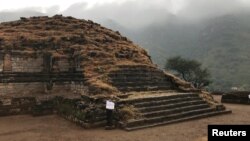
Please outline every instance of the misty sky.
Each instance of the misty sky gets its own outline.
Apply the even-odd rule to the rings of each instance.
[[[0,15],[0,19],[8,20],[8,13],[20,13],[20,16],[34,16],[33,11],[41,13],[51,16],[55,14],[62,14],[66,16],[71,16],[79,18],[90,19],[97,21],[105,20],[110,19],[115,21],[124,26],[129,26],[136,27],[148,25],[156,22],[160,22],[163,20],[167,20],[173,17],[177,17],[189,21],[197,21],[207,18],[219,16],[241,11],[243,9],[249,9],[250,5],[250,0],[42,0],[38,1],[34,0],[0,0]],[[5,13],[3,18],[1,13]],[[11,21],[14,18],[10,18]],[[15,18],[19,16],[18,14]]]

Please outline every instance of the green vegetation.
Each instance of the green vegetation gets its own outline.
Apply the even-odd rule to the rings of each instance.
[[[165,69],[170,70],[171,70],[177,73],[178,77],[179,76],[186,81],[191,82],[195,88],[202,88],[209,85],[212,82],[208,79],[210,79],[210,75],[207,69],[206,68],[204,69],[201,68],[201,63],[200,63],[195,60],[190,60],[182,58],[178,56],[177,57],[173,57],[168,59],[165,65]]]
[[[183,58],[190,59],[199,60],[204,67],[208,68],[211,73],[211,80],[214,82],[208,87],[212,90],[223,91],[230,91],[232,87],[236,87],[241,90],[250,90],[250,72],[249,74],[250,66],[250,25],[249,12],[236,13],[231,15],[226,15],[194,23],[186,23],[175,18],[164,22],[160,24],[153,24],[140,30],[137,30],[135,34],[131,31],[120,31],[124,33],[147,50],[152,57],[152,60],[161,67],[164,68],[166,61],[166,57],[182,56]]]

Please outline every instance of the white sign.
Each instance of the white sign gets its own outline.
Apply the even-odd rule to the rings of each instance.
[[[115,106],[115,103],[111,101],[107,100],[106,103],[106,109],[113,110],[114,110]]]
[[[250,98],[250,93],[248,96],[249,100]]]

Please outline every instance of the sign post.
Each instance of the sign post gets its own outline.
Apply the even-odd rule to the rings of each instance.
[[[115,108],[115,103],[110,100],[107,100],[106,103],[106,112],[107,122],[106,129],[113,129],[114,128],[113,123],[113,112]]]
[[[250,105],[250,93],[248,96],[248,102]]]

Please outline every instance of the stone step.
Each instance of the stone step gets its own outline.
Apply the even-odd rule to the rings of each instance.
[[[201,98],[199,97],[176,97],[178,98],[170,99],[157,100],[150,102],[152,101],[140,102],[134,103],[133,105],[138,108],[143,107],[149,107],[153,106],[162,105],[174,103],[177,104],[175,103],[187,101],[201,100]]]
[[[166,95],[162,96],[155,96],[153,95],[149,97],[143,97],[132,99],[125,99],[120,101],[119,103],[128,103],[132,104],[137,103],[150,102],[162,100],[167,100],[179,98],[185,98],[190,97],[194,98],[192,97],[198,97],[199,99],[199,95],[195,93],[179,93],[175,92],[177,93],[170,95],[166,93]]]
[[[169,89],[173,86],[171,85],[166,85],[168,84],[162,85],[156,85],[158,84],[153,85],[149,85],[145,84],[146,85],[142,85],[126,86],[119,86],[113,85],[116,86],[119,90],[130,91],[136,91],[149,90],[153,91],[154,90],[162,90],[160,89],[167,90]]]
[[[149,91],[164,90],[169,90],[173,88],[170,86],[146,86],[148,85],[139,87],[138,86],[132,87],[118,87],[118,90],[125,92],[129,92],[133,91],[137,92],[144,91]]]
[[[157,76],[150,77],[152,76],[138,76],[138,75],[134,77],[126,77],[122,76],[116,77],[111,77],[112,82],[123,82],[121,81],[129,82],[144,81],[158,80],[161,81],[161,80],[165,81],[169,81],[168,78],[161,76],[155,77]]]
[[[145,112],[158,111],[168,109],[172,109],[181,107],[186,106],[193,105],[206,104],[206,102],[202,100],[196,100],[192,101],[186,101],[178,103],[164,105],[160,105],[149,107],[136,108],[141,112],[143,113]]]
[[[191,116],[184,117],[176,119],[169,120],[156,123],[142,125],[138,126],[128,127],[124,127],[125,130],[129,131],[136,130],[140,129],[153,127],[163,125],[174,123],[190,120],[196,119],[209,117],[217,115],[227,114],[233,112],[230,110],[225,110],[223,111],[215,111],[204,113],[202,113]]]
[[[161,122],[168,121],[176,119],[180,119],[181,118],[194,116],[200,114],[209,113],[207,112],[212,112],[215,110],[212,108],[203,108],[201,109],[194,110],[190,111],[187,111],[179,113],[168,115],[164,115],[156,117],[148,118],[137,119],[131,120],[126,123],[126,127],[132,127],[141,126],[147,124],[152,124]]]
[[[112,75],[110,76],[118,74],[118,75],[122,74],[120,75],[124,74],[126,75],[127,74],[134,74],[132,73],[139,74],[148,73],[152,73],[156,74],[163,73],[162,71],[147,69],[143,69],[139,68],[141,69],[137,69],[135,70],[131,69],[123,70],[113,71],[108,74]]]
[[[155,86],[159,86],[159,85],[161,86],[170,85],[170,82],[163,80],[157,80],[154,82],[155,81],[150,81],[143,80],[139,81],[123,81],[115,82],[111,82],[112,84],[119,87],[122,86],[130,87],[133,86],[142,86],[146,85]]]
[[[114,78],[124,78],[122,77],[128,78],[133,77],[131,78],[136,77],[138,78],[139,77],[153,77],[157,78],[166,76],[163,74],[165,73],[160,73],[156,72],[158,73],[152,72],[144,72],[140,73],[132,72],[130,73],[117,73],[109,74],[109,77]]]
[[[182,112],[186,111],[185,112],[189,111],[194,110],[205,108],[209,108],[209,105],[207,104],[199,104],[197,105],[190,105],[177,108],[170,109],[157,111],[150,112],[146,112],[142,114],[143,117],[147,117],[147,118],[159,116],[164,115],[168,115]]]
[[[126,83],[113,84],[113,83],[111,84],[121,89],[123,89],[129,87],[133,87],[131,88],[138,87],[159,87],[172,86],[172,84],[168,82],[150,82],[144,81],[146,82],[136,82],[128,83],[124,82]]]
[[[162,72],[162,70],[154,68],[140,67],[133,67],[129,66],[131,67],[124,67],[119,69],[121,70],[115,71],[113,72],[127,72],[132,71],[133,72],[138,71],[142,72],[145,71],[143,72],[147,71]]]

